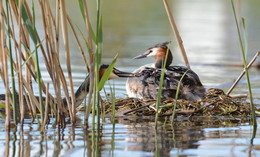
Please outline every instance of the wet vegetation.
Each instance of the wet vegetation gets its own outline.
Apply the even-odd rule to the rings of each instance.
[[[235,117],[244,118],[249,116],[251,112],[250,111],[250,107],[249,103],[245,102],[246,97],[242,96],[243,97],[232,97],[225,94],[223,90],[219,89],[212,88],[207,91],[206,98],[200,101],[193,101],[193,102],[181,99],[177,100],[173,99],[163,99],[160,104],[157,111],[156,104],[156,100],[142,100],[135,98],[123,98],[115,100],[116,112],[116,117],[127,116],[154,116],[157,112],[160,117],[168,116],[168,117],[173,115],[178,116],[182,115],[188,117],[195,116],[216,117],[220,116]],[[111,113],[111,105],[110,101],[105,103],[106,109],[106,113]]]

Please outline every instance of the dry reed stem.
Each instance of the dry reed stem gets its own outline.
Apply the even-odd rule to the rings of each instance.
[[[18,68],[19,72],[18,75],[19,95],[19,104],[21,116],[21,121],[20,119],[21,124],[23,124],[25,115],[25,109],[24,104],[25,106],[23,99],[23,88],[22,79],[23,75],[22,71],[23,73],[22,66],[22,56],[21,58],[22,51],[21,46],[22,48],[22,32],[21,34],[22,30],[22,6],[24,2],[24,0],[21,0],[19,3],[19,12],[20,12],[18,20],[19,35],[18,40],[19,38],[18,47],[18,51],[19,53],[17,55],[19,59],[18,64]]]
[[[42,19],[44,28],[46,45],[46,50],[43,46],[37,31],[35,32],[36,34],[37,40],[43,56],[46,68],[52,79],[58,103],[59,114],[56,113],[57,119],[61,119],[60,115],[62,115],[65,109],[64,106],[61,106],[62,103],[60,85],[61,83],[64,90],[66,96],[67,104],[70,104],[70,99],[66,80],[62,69],[59,62],[59,24],[60,14],[62,14],[61,18],[62,24],[62,28],[64,40],[66,51],[66,58],[67,66],[69,77],[70,88],[71,90],[72,108],[68,106],[69,110],[72,109],[70,116],[73,122],[75,122],[75,106],[74,104],[75,100],[70,63],[70,56],[69,49],[68,36],[67,19],[71,26],[73,32],[78,43],[87,68],[88,70],[88,65],[87,60],[74,28],[66,12],[65,2],[57,0],[56,21],[54,18],[50,6],[49,1],[44,1],[39,0],[39,2],[43,17]],[[19,39],[16,40],[14,32],[14,25],[12,25],[12,29],[10,33],[12,39],[16,50],[18,50],[16,57],[16,62],[12,61],[11,62],[14,66],[14,70],[18,73],[19,83],[19,100],[22,104],[25,97],[29,109],[36,115],[36,107],[40,112],[40,105],[34,94],[31,82],[32,78],[36,81],[36,77],[34,73],[35,67],[33,60],[31,59],[27,62],[25,67],[26,73],[26,81],[22,74],[22,61],[26,61],[31,54],[27,51],[30,49],[30,38],[26,26],[23,25],[22,14],[22,7],[23,3],[26,11],[31,22],[32,22],[32,15],[30,10],[26,1],[22,0],[19,4],[19,6],[16,6],[15,1],[10,1],[9,5],[13,14],[13,16],[18,24],[19,34]],[[90,59],[92,70],[90,70],[93,76],[91,79],[93,83],[91,85],[92,87],[90,93],[91,96],[93,92],[94,78],[94,64],[93,41],[91,34],[90,25],[87,8],[85,9],[87,21],[86,24],[88,28],[88,33],[89,37],[88,39],[91,51],[90,52]],[[2,46],[1,49],[1,52],[6,52],[1,55],[1,62],[6,65],[1,67],[7,69],[7,64],[8,50]],[[47,99],[54,100],[49,93],[43,81],[41,81],[42,91],[47,95]],[[6,19],[5,13],[3,8],[1,6],[1,25],[4,25],[4,19]],[[3,70],[3,80],[8,82],[8,72]],[[21,105],[22,115],[24,115],[24,105]],[[6,34],[5,33],[4,29],[1,29],[1,36]],[[8,83],[4,83],[6,84],[6,90],[9,91]],[[24,54],[22,51],[22,46],[24,46]],[[89,105],[90,107],[91,97],[90,95]],[[85,7],[87,6],[85,0],[84,2]],[[6,97],[8,97],[9,92],[7,92]],[[9,100],[9,98],[6,99],[7,103]],[[28,95],[22,93],[26,93],[27,90]],[[60,5],[61,10],[58,10]],[[2,49],[6,49],[4,51]],[[9,117],[10,120],[10,114]]]
[[[23,84],[26,89],[28,92],[29,97],[32,102],[32,104],[35,104],[33,106],[35,105],[38,109],[40,112],[40,105],[34,94],[32,89],[29,85],[24,78],[22,78]],[[34,114],[36,114],[36,111],[34,106],[33,110]]]
[[[73,123],[77,122],[76,121],[76,115],[75,98],[73,85],[72,78],[71,66],[70,59],[70,52],[68,38],[67,18],[66,7],[65,1],[61,1],[60,5],[61,11],[61,23],[62,27],[63,41],[65,46],[66,54],[66,59],[68,74],[69,83],[70,87],[71,95],[71,102],[72,106],[71,107],[70,114],[72,122]],[[68,108],[70,108],[69,105]],[[69,102],[68,104],[70,104]]]
[[[47,123],[49,116],[48,112],[49,114],[48,110],[49,112],[49,107],[48,109],[49,105],[49,95],[46,96],[45,109],[45,115],[44,120],[42,124],[41,131],[44,131],[44,129]],[[46,90],[48,91],[49,89],[49,85],[47,82]]]
[[[60,14],[59,0],[57,0],[56,3],[56,16],[54,20],[55,25],[55,38],[56,52],[57,58],[59,58],[60,46],[60,36],[59,32],[60,28],[60,16],[59,12]],[[59,63],[55,62],[53,66],[55,73],[54,75],[56,76],[56,80],[57,80],[54,85],[55,85],[55,93],[57,97],[57,100],[58,104],[62,104],[63,103],[61,95],[61,84],[60,79],[62,76],[61,77],[59,73],[58,73],[56,69],[60,68],[58,67]],[[69,97],[68,90],[66,91],[67,95],[66,93],[67,100]],[[51,8],[50,11],[51,13]],[[55,52],[54,50],[53,53]],[[63,79],[65,79],[64,77]]]
[[[33,94],[32,90],[30,90],[32,92],[29,92],[30,99],[32,99],[31,101],[35,103],[33,104],[37,104],[37,100]],[[13,40],[15,44],[16,49],[18,46],[18,44],[16,40],[15,41],[15,36],[12,30],[10,30],[10,32],[8,33],[10,33]],[[22,78],[22,81],[28,91],[29,88],[31,89],[33,88],[30,88],[31,86],[30,87],[28,86],[26,81]],[[15,6],[15,5],[16,4],[10,3],[14,11],[12,12],[15,13],[17,12],[14,10],[17,10]],[[14,65],[14,69],[17,73],[17,70],[18,72],[17,65],[13,60],[12,62]],[[30,69],[30,72],[34,78],[35,80],[36,78],[34,74],[30,68],[31,67],[29,64],[28,69]],[[4,17],[6,20],[6,15],[5,13],[1,14],[5,16]],[[25,59],[23,55],[22,56],[22,57],[25,62]],[[35,113],[33,114],[36,114],[36,110],[32,111]],[[24,31],[23,30],[23,35],[25,35]],[[6,55],[9,57],[9,54]],[[19,15],[14,15],[17,16]],[[16,19],[18,19],[17,17]],[[7,74],[6,76],[8,76]],[[37,107],[39,107],[38,105]],[[34,108],[35,110],[35,107]]]
[[[39,104],[36,98],[33,93],[32,88],[33,90],[32,86],[27,84],[27,80],[26,82],[22,77],[21,80],[22,78],[22,83],[26,88],[29,92],[30,104],[32,107],[33,112],[36,116],[36,109],[34,105],[36,104],[36,106],[38,109],[39,111]],[[31,66],[35,64],[30,64],[29,62],[25,65],[27,65],[27,67],[30,72],[31,76],[33,76],[34,80],[36,80],[36,77],[31,68],[31,67],[33,68],[35,67]],[[12,30],[10,30],[10,33],[15,44],[16,49],[19,45],[17,41],[14,39],[16,39],[14,34]],[[12,7],[11,8],[13,9],[13,13],[16,13],[15,17],[19,15],[17,13],[16,9],[17,10],[14,3],[10,3]],[[18,72],[17,65],[14,61],[11,61],[14,66],[14,70],[17,72]],[[21,29],[23,30],[22,33],[23,31],[23,36],[26,36],[27,33],[24,32],[26,32],[25,30],[27,29]],[[23,55],[24,54],[21,54],[24,61],[26,60],[24,56]],[[5,14],[3,14],[5,19],[6,19],[6,18]],[[10,93],[10,91],[9,93],[8,91],[6,95]],[[9,56],[9,54],[6,55]],[[6,76],[8,76],[7,73]],[[16,19],[18,19],[17,17]],[[42,83],[43,85],[43,82]]]
[[[10,1],[10,4],[9,4],[12,9],[14,17],[15,17],[17,23],[19,23],[19,15],[18,10],[16,6],[15,1]],[[26,34],[28,34],[26,29],[22,28],[24,29],[21,29],[22,36],[23,44],[27,46],[27,48],[29,48],[30,42],[29,43],[29,38],[26,37]],[[33,61],[31,60],[30,60],[32,65],[33,65]],[[13,37],[13,33],[12,31],[12,35]],[[23,2],[26,3],[26,1]],[[14,37],[13,39],[15,39]]]
[[[55,23],[55,27],[56,39],[55,37],[56,41],[56,50],[57,48],[56,52],[59,54],[60,47],[59,40],[60,42],[60,34],[59,36],[60,30],[60,21],[59,23],[60,19],[60,15],[59,12],[60,12],[59,8],[60,10],[59,3],[60,0],[56,0],[56,21],[59,21]],[[58,54],[58,58],[59,56]]]
[[[245,67],[239,76],[230,88],[226,94],[229,95],[236,86],[237,84],[241,79],[244,75],[246,71],[247,68],[248,69],[249,69],[255,61],[259,55],[260,53],[260,52],[257,52],[250,62],[248,64],[246,67],[246,69],[245,69]]]
[[[94,70],[95,66],[94,63],[93,40],[92,36],[91,27],[88,11],[88,9],[87,5],[86,0],[83,0],[83,2],[85,10],[86,20],[86,24],[88,32],[88,41],[90,49],[89,55],[90,65],[90,69],[89,73],[90,81],[89,94],[88,101],[86,109],[85,119],[88,119],[91,109],[91,105],[93,90],[95,86],[94,85],[95,80],[94,82],[95,77]]]
[[[40,43],[40,47],[42,51],[42,52],[45,62],[46,67],[49,73],[50,71],[50,70],[48,62],[45,51],[42,45]],[[11,3],[10,3],[13,9],[13,11],[15,14],[16,19],[18,20],[18,14],[16,6],[14,2],[12,0]],[[24,1],[24,5],[27,13],[30,19],[31,22],[32,20],[32,16],[29,9],[28,5],[26,1]],[[22,29],[23,38],[25,39],[28,38],[29,37],[26,37],[28,33],[24,33],[26,32],[26,29]],[[41,84],[43,92],[46,94],[46,89],[45,85],[42,80]],[[35,68],[33,61],[31,63],[25,64],[29,67],[33,67],[34,70]],[[36,80],[36,76],[35,76],[33,71],[31,69],[30,72],[33,76],[34,80]],[[37,37],[37,40],[40,41],[39,34],[38,36],[38,32],[35,32]],[[29,45],[28,42],[29,44],[28,40],[30,39],[27,39],[25,45]],[[17,45],[17,43],[15,39],[14,41],[17,48],[18,43]],[[11,33],[14,40],[15,38],[12,32]],[[26,60],[24,56],[22,56],[24,61]]]
[[[59,50],[59,46],[55,47],[54,45],[59,45],[59,31],[56,30],[59,30],[59,22],[55,22],[55,20],[52,15],[49,3],[45,1],[45,5],[40,5],[45,7],[43,13],[43,22],[45,26],[47,25],[48,27],[45,27],[46,43],[46,47],[47,51],[43,48],[43,44],[39,43],[43,56],[46,66],[47,70],[52,77],[53,82],[57,81],[56,82],[55,90],[58,102],[58,109],[60,109],[59,114],[63,114],[64,108],[61,104],[62,102],[60,90],[60,82],[61,80],[63,87],[66,91],[65,92],[67,102],[71,101],[70,100],[66,80],[59,62],[59,51],[54,50]],[[17,42],[15,37],[14,30],[14,25],[12,29],[13,29],[10,33],[12,37],[16,51],[18,48],[18,52],[16,56],[16,64],[14,61],[10,61],[14,66],[15,71],[21,76],[22,67],[21,63],[27,59],[31,55],[25,50],[25,57],[22,51],[22,42],[23,46],[29,48],[29,35],[26,27],[22,26],[21,11],[22,1],[18,8],[15,4],[13,0],[9,5],[10,5],[14,16],[18,24],[19,28],[19,41]],[[28,101],[26,94],[20,94],[20,99],[19,97],[20,102],[23,102],[23,95],[26,95],[26,99],[29,104],[30,102],[29,108],[31,107],[33,113],[36,115],[36,106],[38,110],[40,110],[38,101],[34,95],[31,84],[31,78],[37,79],[34,73],[35,66],[31,58],[26,64],[26,81],[23,77],[19,77],[20,82],[19,85],[19,93],[23,93],[25,89],[28,91],[28,95],[31,101]],[[68,62],[69,67],[68,68],[71,88],[72,90],[72,101],[74,96],[74,95],[70,65],[70,62]],[[32,16],[30,10],[26,1],[25,0],[24,5],[29,18],[32,22]],[[4,18],[1,18],[1,24],[5,25],[3,21],[6,17],[3,9],[1,6],[1,16]],[[43,81],[41,81],[42,88],[45,94],[49,96],[49,92],[47,91]],[[3,71],[5,75],[6,79],[4,77],[3,80],[8,80],[8,72]],[[10,55],[3,52],[4,58],[1,54],[1,57],[6,59]],[[38,40],[40,42],[40,38],[39,37],[38,32],[35,32]],[[5,33],[4,29],[1,29],[1,35],[4,35]],[[63,14],[64,19],[61,20],[66,22],[67,18]],[[3,64],[7,65],[7,60],[5,61],[2,59]],[[52,22],[55,27],[55,29],[52,29]],[[67,47],[67,53],[70,47]],[[70,57],[68,54],[67,56],[68,60]],[[7,85],[5,89],[9,90]],[[67,42],[68,44],[68,37],[66,37]],[[56,32],[54,36],[53,30]],[[57,61],[53,64],[53,60]],[[51,67],[55,67],[55,69],[49,68]],[[9,98],[6,98],[7,102],[8,102]],[[5,95],[8,96],[9,92]],[[57,73],[53,73],[54,70]],[[71,116],[72,120],[74,118]],[[59,14],[56,16],[59,17]],[[59,118],[59,115],[56,116]],[[5,68],[4,66],[1,68]],[[20,107],[24,107],[23,105]],[[25,88],[21,87],[24,86]]]
[[[81,44],[80,43],[79,39],[73,25],[71,20],[69,16],[67,14],[67,18],[69,23],[74,35],[80,50],[85,64],[88,72],[89,74],[89,66],[87,65],[89,65],[83,49]]]
[[[10,130],[8,129],[6,129],[5,140],[5,148],[4,155],[5,157],[9,157],[10,155],[10,151],[9,153],[10,149]]]
[[[59,88],[60,87],[59,80],[61,80],[63,87],[65,91],[66,98],[67,102],[69,100],[69,96],[67,88],[67,84],[61,67],[60,68],[59,58],[55,52],[54,51],[50,51],[52,52],[51,55],[46,54],[42,44],[40,44],[40,46],[43,56],[47,70],[52,78],[53,81],[57,80],[56,81],[58,82],[57,86],[54,82],[55,87],[57,87],[58,88],[53,88],[55,89],[56,96],[61,103],[58,103],[58,110],[56,115],[58,118],[58,123],[60,119],[61,119],[59,115],[62,114],[63,110],[64,110],[63,106],[61,106],[62,101],[61,98],[60,90],[56,90],[61,88]],[[55,72],[56,70],[56,75],[53,76],[61,76],[61,78],[60,79],[54,78],[52,76],[52,71],[50,67],[52,67],[52,66],[49,61],[47,56],[52,56],[48,58],[53,58],[55,67],[56,67]],[[46,93],[46,88],[43,82],[42,83],[42,88],[45,94],[47,95],[50,93]],[[31,20],[32,18],[30,12],[30,11],[28,8],[28,4],[26,4],[27,11],[30,18]],[[47,36],[51,29],[53,28],[44,29],[47,33],[48,31]],[[38,41],[40,41],[40,39],[37,31],[36,34]],[[45,41],[49,43],[49,38],[48,37]],[[40,4],[42,6],[43,3],[41,1]],[[46,9],[50,11],[52,9],[48,9],[48,8]],[[45,14],[43,14],[43,17],[45,17]],[[44,7],[42,7],[40,8],[44,9]],[[49,6],[50,5],[46,5],[44,6]],[[52,45],[54,44],[50,44],[48,45]],[[52,17],[51,15],[50,17]],[[58,21],[57,23],[59,23]],[[44,28],[46,28],[45,26]],[[58,34],[57,32],[56,34]]]
[[[12,65],[13,60],[12,62],[8,61],[10,62],[10,69],[9,69],[11,73],[12,94],[12,98],[13,114],[13,119],[15,124],[17,124],[20,118],[20,114],[18,108],[19,106],[16,92],[17,86],[16,88],[15,81],[16,79],[14,73],[14,69],[16,68],[17,70],[18,66],[15,67],[13,63]],[[18,62],[17,53],[17,48],[16,46],[13,50],[12,46],[13,48],[11,41],[11,36],[9,33],[8,36],[9,60],[12,60],[10,59],[16,58],[16,63]],[[6,17],[9,18],[7,24],[9,28],[8,29],[8,33],[10,29],[11,30],[14,30],[14,23],[12,13],[12,9],[9,9],[7,11],[9,10],[9,16]],[[11,8],[10,3],[8,3],[8,8]],[[15,33],[15,31],[13,31],[14,36],[16,36]],[[15,8],[17,12],[18,12],[16,5]],[[7,14],[8,15],[8,11]],[[14,52],[16,53],[13,53]]]
[[[167,0],[163,0],[164,4],[169,20],[169,21],[171,25],[171,27],[174,33],[178,43],[180,49],[185,63],[188,69],[190,69],[190,65],[187,57],[185,49],[183,45],[183,41],[182,41],[181,37],[177,28],[177,26],[174,20],[174,18],[171,11],[169,4]]]
[[[59,40],[59,29],[60,21],[59,23],[60,18],[58,18],[57,17],[56,22],[52,22],[56,25],[54,25],[55,29],[53,29],[57,32],[55,32],[56,38],[56,44],[53,43],[53,45],[56,45],[56,53],[54,49],[52,52],[52,56],[54,63],[53,67],[54,73],[53,75],[57,78],[53,79],[53,83],[55,87],[55,91],[57,98],[57,102],[59,107],[58,114],[61,115],[64,109],[64,106],[62,106],[63,103],[61,95],[61,86],[60,88],[61,83],[62,83],[66,98],[67,102],[68,105],[69,103],[69,94],[67,84],[62,68],[60,67],[59,56]],[[60,17],[60,9],[59,5],[60,1],[56,1],[58,2],[57,5],[56,10],[57,8],[56,15],[58,17]],[[48,11],[50,15],[50,17],[53,17],[51,11],[51,9],[48,2]],[[71,111],[69,107],[69,111],[71,114]]]
[[[5,18],[3,5],[1,5],[0,8],[0,17],[1,15],[0,22],[0,56],[2,57],[0,57],[2,64],[1,76],[3,80],[5,87],[6,93],[5,98],[5,102],[6,108],[5,106],[6,115],[5,126],[8,127],[10,126],[10,118],[11,120],[10,112],[10,108],[9,91],[9,85],[8,76],[7,57],[8,55],[6,54],[7,52],[6,46],[7,47],[6,43],[5,28],[4,24],[5,22]],[[2,0],[0,0],[0,4],[3,4]]]
[[[60,86],[60,82],[58,70],[56,70],[57,68],[57,64],[60,64],[56,62],[60,61],[57,59],[59,58],[54,59],[57,52],[54,46],[56,45],[55,42],[53,33],[52,22],[51,17],[52,19],[51,13],[52,15],[51,10],[48,1],[43,1],[45,2],[44,5],[42,1],[39,1],[39,6],[40,4],[43,20],[44,32],[46,41],[47,55],[49,59],[50,67],[51,65],[50,76],[51,78],[53,83],[56,96],[57,100],[58,107],[57,114],[56,114],[57,116],[62,109],[63,108],[61,104],[62,102]],[[47,93],[46,95],[48,95]]]

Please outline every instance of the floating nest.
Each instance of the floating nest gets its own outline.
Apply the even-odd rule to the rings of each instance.
[[[249,103],[245,102],[245,98],[237,98],[226,95],[223,90],[219,89],[212,88],[207,91],[205,99],[198,101],[186,101],[188,100],[163,99],[160,104],[158,110],[159,116],[170,116],[174,114],[176,116],[180,115],[191,116],[219,116],[244,117],[250,115],[250,107]],[[120,99],[116,99],[115,104],[116,112],[116,116],[124,116],[128,115],[143,116],[154,116],[156,113],[156,100],[143,100],[135,98],[122,98]],[[105,102],[105,109],[107,114],[112,113],[112,107],[111,102]]]

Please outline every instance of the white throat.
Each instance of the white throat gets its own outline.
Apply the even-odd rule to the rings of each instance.
[[[159,48],[155,48],[151,49],[152,52],[151,53],[146,56],[148,57],[155,57],[157,55],[158,49]]]

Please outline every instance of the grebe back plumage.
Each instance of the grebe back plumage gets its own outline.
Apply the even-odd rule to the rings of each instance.
[[[156,61],[154,64],[148,64],[140,67],[133,72],[137,77],[132,77],[127,79],[126,85],[126,89],[129,97],[134,97],[144,99],[156,99],[160,81],[161,69],[165,60],[167,54],[168,54],[166,62],[164,81],[162,92],[162,98],[175,98],[178,84],[180,81],[181,77],[185,74],[180,84],[180,92],[178,98],[189,100],[191,101],[203,99],[205,94],[205,90],[197,74],[193,71],[183,66],[169,66],[172,62],[172,55],[170,50],[168,47],[169,42],[163,42],[165,43],[158,44],[154,46],[149,48],[146,52],[140,55],[135,57],[134,59],[139,59],[149,57],[155,57]]]

